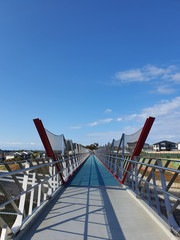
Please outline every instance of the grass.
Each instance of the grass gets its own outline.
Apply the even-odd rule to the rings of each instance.
[[[21,169],[20,168],[18,164],[9,164],[9,166],[13,172],[14,171]],[[0,171],[4,171],[7,170],[5,166],[6,165],[0,165]]]
[[[164,175],[165,177],[166,182],[169,182],[173,176],[174,174],[174,172],[166,171]],[[155,178],[156,180],[160,180],[160,174],[158,170],[157,170],[153,173],[155,174]],[[178,175],[175,180],[174,183],[180,183],[180,175]],[[149,174],[151,170],[152,169],[147,169],[145,176],[147,177]],[[140,174],[143,174],[144,170],[145,169],[141,169],[140,172]]]

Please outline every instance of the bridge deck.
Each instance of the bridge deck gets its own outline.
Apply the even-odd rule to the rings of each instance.
[[[22,239],[45,240],[55,239],[68,240],[121,240],[126,239],[131,240],[140,239],[153,240],[151,239],[165,240],[169,238],[156,224],[151,218],[120,184],[103,165],[96,157],[90,156],[88,159],[78,172],[74,175],[72,179],[64,189],[63,193],[59,194],[44,211],[41,217],[24,235]]]

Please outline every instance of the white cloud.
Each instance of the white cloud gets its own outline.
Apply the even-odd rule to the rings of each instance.
[[[155,81],[156,85],[155,84],[156,90],[155,92],[162,94],[171,94],[175,92],[175,88],[174,85],[176,84],[180,84],[180,68],[174,65],[171,65],[167,67],[159,67],[152,65],[148,64],[140,68],[132,69],[125,71],[121,71],[116,73],[114,78],[111,83],[111,84],[116,85],[122,83],[142,82],[146,82]]]
[[[83,127],[79,126],[72,126],[71,129],[81,129]]]
[[[141,82],[148,81],[151,79],[140,70],[142,69],[133,69],[131,70],[119,72],[115,74],[115,78],[121,81],[122,82]]]
[[[171,94],[175,92],[176,90],[168,85],[161,85],[163,86],[159,86],[157,89],[157,92],[161,94]]]
[[[168,140],[178,142],[180,142],[180,127],[179,129],[180,123],[180,97],[177,97],[173,99],[168,101],[161,101],[161,102],[154,105],[154,106],[143,109],[142,110],[139,114],[134,114],[126,117],[125,119],[131,121],[139,123],[142,122],[142,127],[145,120],[145,119],[149,117],[150,116],[155,117],[155,121],[149,138],[150,143],[153,143],[157,141],[164,140]]]
[[[42,144],[40,144],[32,142],[27,143],[19,142],[0,142],[0,149],[16,150],[20,150],[23,149],[28,150],[28,149],[32,150],[33,149],[37,150],[41,150],[43,149]]]
[[[143,67],[142,70],[143,71],[145,75],[147,75],[151,77],[154,77],[164,74],[166,70],[162,68],[159,68],[155,66],[151,65],[147,65]]]
[[[127,121],[127,126],[122,128],[121,131],[94,132],[88,134],[88,138],[93,142],[97,141],[101,144],[107,144],[108,142],[112,142],[113,138],[117,140],[121,138],[122,133],[129,135],[134,133],[143,127],[146,119],[150,116],[155,117],[155,121],[153,125],[147,140],[146,142],[152,144],[159,141],[163,140],[167,140],[176,142],[180,142],[180,96],[169,100],[165,100],[158,103],[150,107],[142,109],[139,113],[137,113],[127,116],[123,117],[124,124]]]
[[[92,122],[94,123],[90,123],[89,126],[92,126],[90,127],[98,125],[100,123],[96,122]]]
[[[107,118],[109,119],[105,119],[99,120],[89,124],[89,126],[93,127],[94,126],[98,125],[99,124],[104,124],[109,123],[114,120],[111,118]]]
[[[178,127],[180,124],[180,114],[178,115],[172,115],[164,117],[163,118],[159,117],[156,118],[149,137],[149,141],[152,143],[159,142],[157,141],[167,140],[176,142],[180,142],[180,128]]]
[[[122,118],[117,118],[118,123],[119,122],[122,121]]]
[[[112,111],[112,109],[107,109],[106,108],[105,113],[111,113]]]
[[[172,65],[168,66],[167,68],[163,68],[157,67],[153,65],[147,64],[149,65],[144,66],[142,69],[143,73],[148,76],[152,79],[159,77],[166,78],[170,75],[168,74],[170,74],[177,69],[176,66]]]
[[[104,119],[98,120],[88,124],[87,125],[75,126],[69,127],[72,129],[80,129],[84,127],[88,127],[86,126],[92,127],[96,126],[100,124],[105,124],[109,123],[115,119],[112,118],[108,118]]]
[[[141,113],[137,115],[137,117],[146,118],[149,116],[153,116],[157,117],[161,116],[167,116],[171,114],[175,114],[176,110],[180,113],[180,97],[176,97],[170,101],[162,101],[161,103],[157,104],[156,104],[152,107],[147,108],[143,109]]]
[[[171,75],[171,80],[175,82],[173,83],[180,83],[180,73],[176,73],[173,75]]]
[[[100,132],[96,132],[88,133],[87,135],[90,140],[91,138],[91,142],[96,142],[96,141],[100,143],[101,145],[106,144],[109,142],[112,142],[113,139],[117,140],[121,139],[122,133],[124,133],[128,135],[128,134],[132,134],[138,131],[141,127],[139,126],[127,126],[123,128],[122,127],[121,131],[112,131]]]
[[[129,120],[127,121],[135,119],[138,115],[136,114],[132,114],[127,116],[126,115],[125,120]]]
[[[108,119],[99,120],[99,123],[108,123],[114,120],[112,118],[108,118]]]

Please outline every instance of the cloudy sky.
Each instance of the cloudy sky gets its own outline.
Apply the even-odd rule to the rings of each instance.
[[[142,127],[147,117],[152,116],[156,118],[148,139],[151,144],[161,140],[180,142],[180,19],[180,0],[153,0],[149,1],[139,0],[115,0],[111,1],[107,0],[51,0],[18,0],[14,1],[0,0],[0,92],[1,96],[0,133],[0,149],[43,149],[42,145],[33,123],[33,118],[40,118],[47,129],[56,134],[64,134],[66,138],[85,145],[96,142],[104,144],[113,139],[119,139],[123,133],[132,134]]]

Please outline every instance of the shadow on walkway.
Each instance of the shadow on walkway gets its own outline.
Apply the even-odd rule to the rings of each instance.
[[[69,182],[61,194],[58,194],[46,208],[39,219],[33,224],[23,236],[23,239],[34,239],[43,240],[52,238],[55,239],[74,240],[72,239],[82,240],[97,239],[102,240],[106,239],[117,240],[125,240],[125,238],[115,213],[107,192],[107,190],[111,189],[115,191],[124,191],[125,189],[120,186],[119,183],[114,186],[106,186],[102,175],[106,174],[107,179],[113,176],[107,174],[104,170],[104,166],[100,163],[100,166],[92,155],[87,164],[83,166],[83,172],[80,168]],[[98,186],[92,186],[91,183],[98,184]]]

